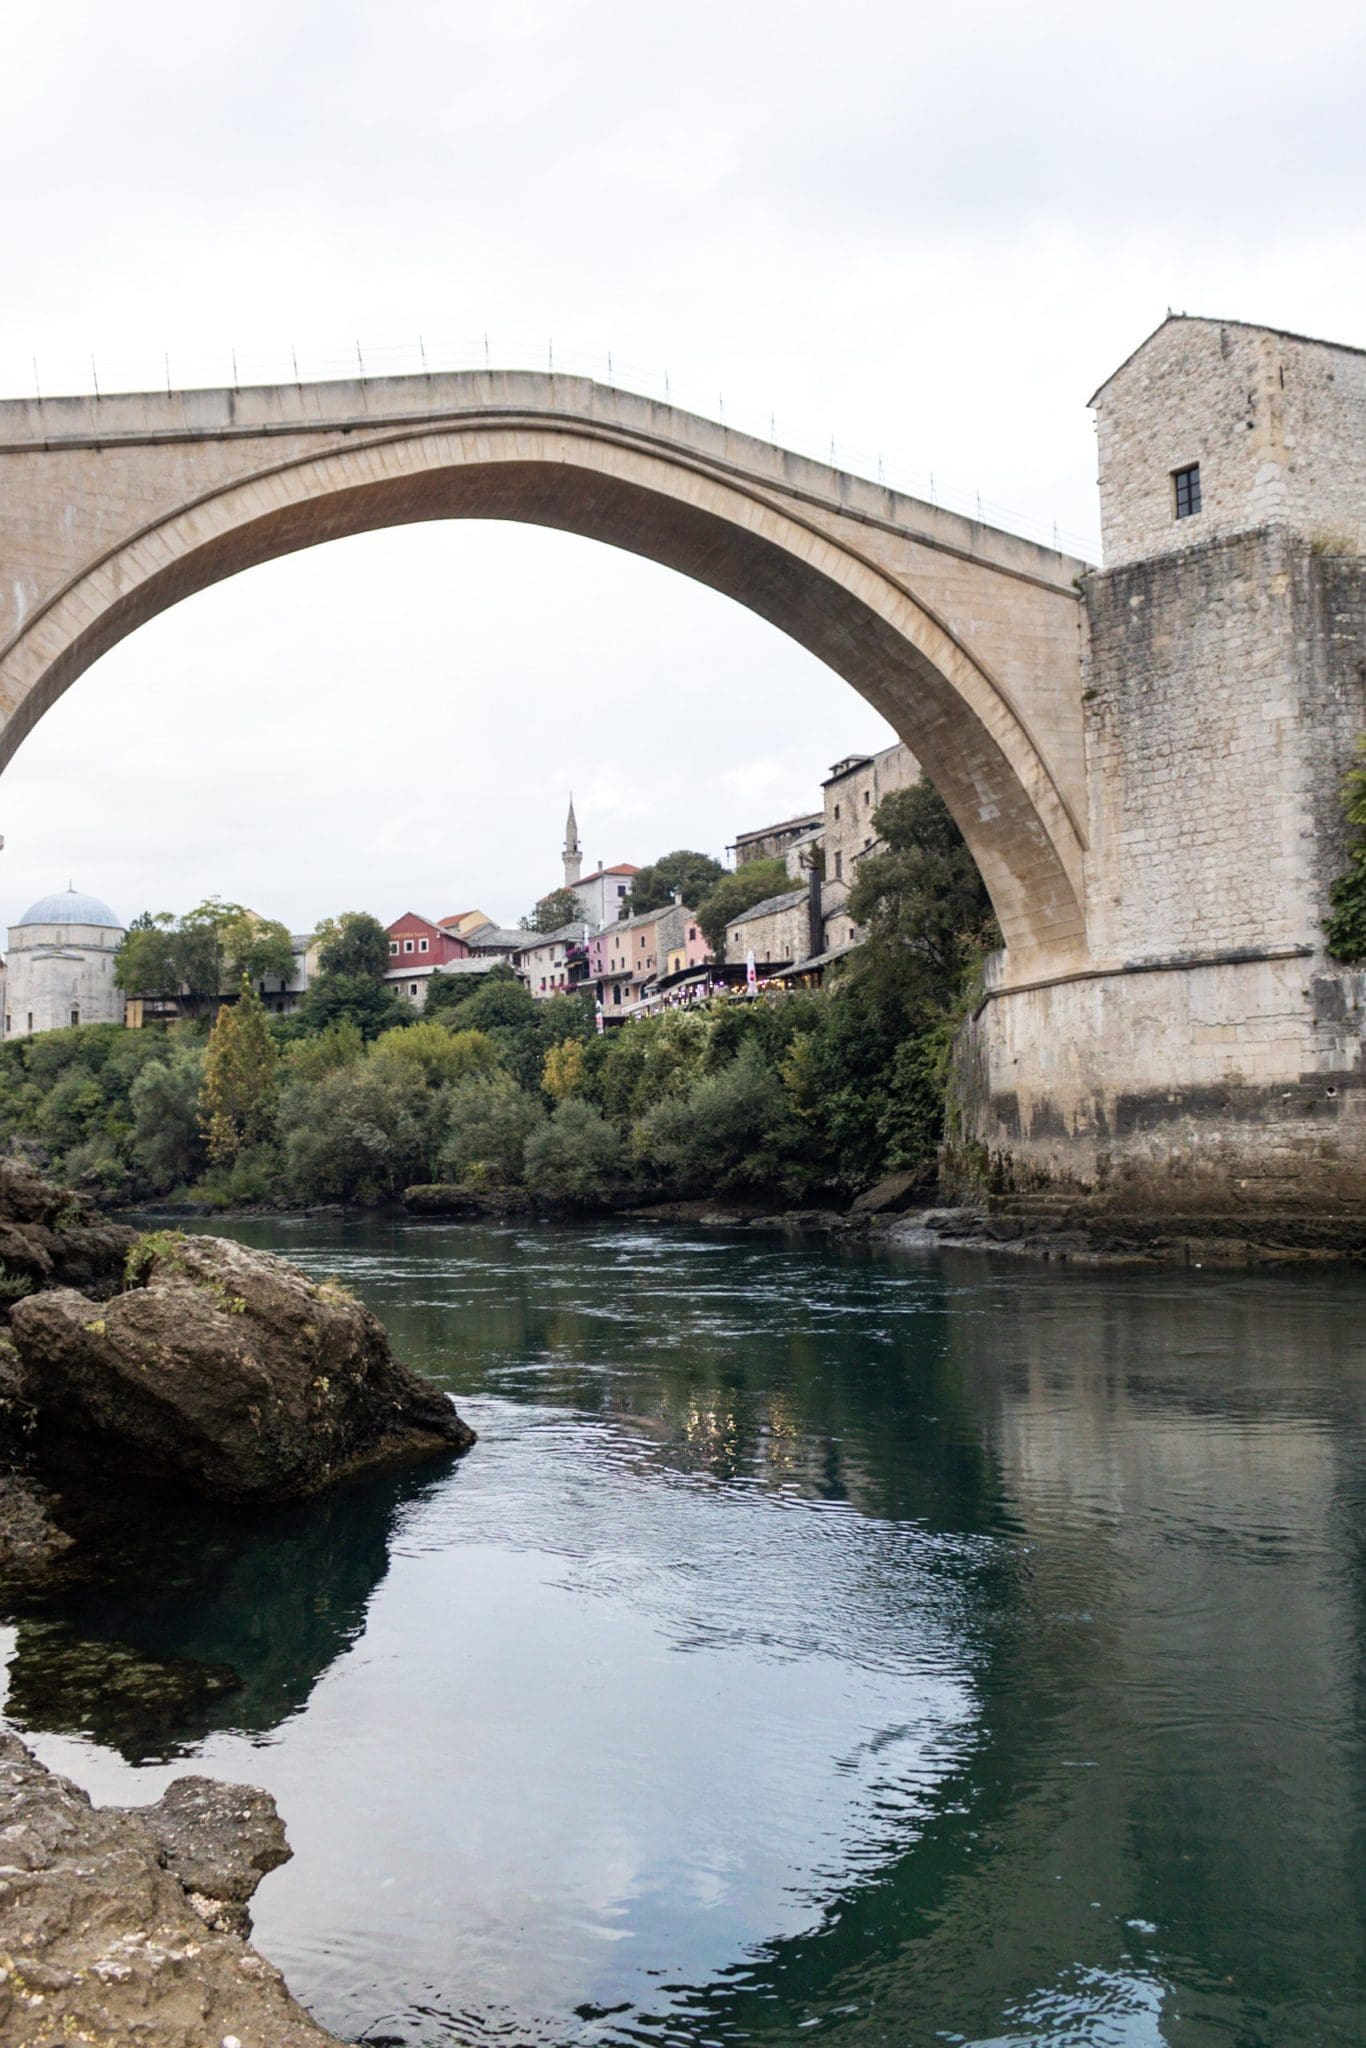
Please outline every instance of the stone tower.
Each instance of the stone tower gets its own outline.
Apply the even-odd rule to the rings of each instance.
[[[567,817],[565,840],[563,851],[564,885],[567,889],[576,885],[580,879],[582,863],[582,850],[579,841],[573,801],[571,793]]]

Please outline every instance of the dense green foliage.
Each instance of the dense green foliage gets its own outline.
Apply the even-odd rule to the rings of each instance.
[[[212,1001],[243,978],[287,982],[293,973],[294,957],[291,935],[282,923],[260,917],[241,905],[210,898],[179,918],[168,912],[144,913],[135,919],[121,943],[114,966],[115,983],[125,994],[177,998],[188,1010]]]
[[[1358,741],[1358,759],[1343,784],[1343,803],[1350,833],[1348,849],[1349,866],[1334,884],[1330,895],[1334,910],[1325,927],[1328,948],[1335,958],[1349,965],[1366,961],[1366,735]]]
[[[571,888],[563,887],[552,892],[538,901],[532,912],[522,917],[520,924],[523,930],[546,934],[557,931],[566,926],[582,921],[582,911],[577,897]]]
[[[588,1204],[615,1195],[798,1200],[822,1188],[845,1193],[888,1170],[928,1167],[943,1136],[945,1079],[952,1032],[994,928],[977,870],[941,802],[924,784],[891,797],[876,815],[884,849],[861,865],[850,908],[868,935],[837,981],[819,993],[725,999],[596,1032],[591,997],[574,994],[537,1001],[505,965],[478,976],[433,976],[427,1012],[419,1019],[385,987],[373,936],[344,919],[324,944],[330,961],[293,1017],[270,1020],[249,987],[217,1020],[135,1030],[93,1025],[0,1046],[0,1137],[32,1140],[68,1178],[130,1198],[186,1192],[214,1203],[393,1200],[411,1183],[446,1180],[475,1189],[528,1189],[557,1201]],[[712,893],[745,879],[755,901],[785,879],[781,863],[755,863]]]
[[[789,892],[800,885],[789,876],[784,860],[775,857],[751,862],[726,874],[696,907],[698,923],[715,958],[723,960],[725,953],[725,927],[729,921],[769,897]]]
[[[389,937],[386,928],[369,912],[346,912],[336,919],[326,919],[314,935],[318,950],[318,969],[322,975],[338,974],[382,979],[390,965]]]
[[[632,915],[667,906],[674,900],[675,891],[679,892],[681,903],[694,909],[717,887],[727,872],[721,863],[710,856],[694,850],[678,849],[640,868],[632,880],[629,899],[629,910]]]

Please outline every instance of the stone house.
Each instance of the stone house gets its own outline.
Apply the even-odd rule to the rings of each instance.
[[[741,833],[728,849],[734,856],[734,866],[738,869],[756,860],[786,856],[794,842],[820,830],[824,822],[823,813],[818,812],[790,818],[775,824]]]
[[[547,934],[523,934],[523,944],[512,962],[534,998],[541,999],[568,992],[583,985],[588,972],[588,954],[583,925],[577,922]]]
[[[725,958],[728,963],[744,964],[751,951],[759,968],[785,966],[804,959],[820,948],[812,945],[812,905],[810,888],[804,887],[765,899],[726,924]]]
[[[1361,554],[1366,547],[1366,350],[1237,322],[1171,314],[1092,395],[1098,440],[1101,519],[1106,571],[1265,526],[1286,525],[1331,553]]]
[[[696,912],[681,904],[676,904],[657,913],[656,936],[656,952],[659,978],[671,976],[705,963],[710,956],[706,939],[696,921]]]
[[[880,803],[889,795],[920,780],[919,764],[905,744],[899,741],[873,755],[852,755],[834,764],[824,784],[824,822],[822,838],[824,870],[821,905],[824,924],[822,943],[814,952],[834,951],[859,941],[861,935],[847,915],[847,900],[859,861],[878,844],[873,820]]]

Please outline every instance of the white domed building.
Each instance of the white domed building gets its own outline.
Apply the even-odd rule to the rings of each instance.
[[[86,1023],[124,1021],[124,999],[113,978],[114,957],[126,932],[111,909],[101,900],[72,889],[43,897],[33,904],[18,923],[9,928],[9,948],[4,977],[4,1036],[16,1038]]]

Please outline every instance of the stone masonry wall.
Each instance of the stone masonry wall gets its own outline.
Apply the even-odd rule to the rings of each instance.
[[[1285,523],[1309,540],[1332,536],[1366,551],[1366,352],[1238,323],[1172,317],[1107,382],[1095,396],[1104,560],[1114,567],[1271,523]],[[1175,517],[1173,471],[1199,463],[1203,510],[1179,522]]]
[[[1085,588],[1090,637],[1083,675],[1091,793],[1087,866],[1088,927],[1093,961],[1105,965],[1227,950],[1312,946],[1319,941],[1329,882],[1341,866],[1343,834],[1338,793],[1356,734],[1366,727],[1366,560],[1325,556],[1283,528],[1272,528],[1096,575]]]
[[[1101,573],[1088,580],[1085,688],[1092,798],[1087,875],[1092,964],[1086,971],[1013,988],[994,986],[959,1040],[953,1170],[959,1190],[992,1185],[1000,1201],[1037,1214],[1071,1201],[1085,1214],[1165,1219],[1211,1234],[1366,1252],[1366,973],[1328,960],[1321,941],[1330,885],[1345,863],[1340,784],[1366,721],[1366,559],[1323,552],[1281,526]]]

